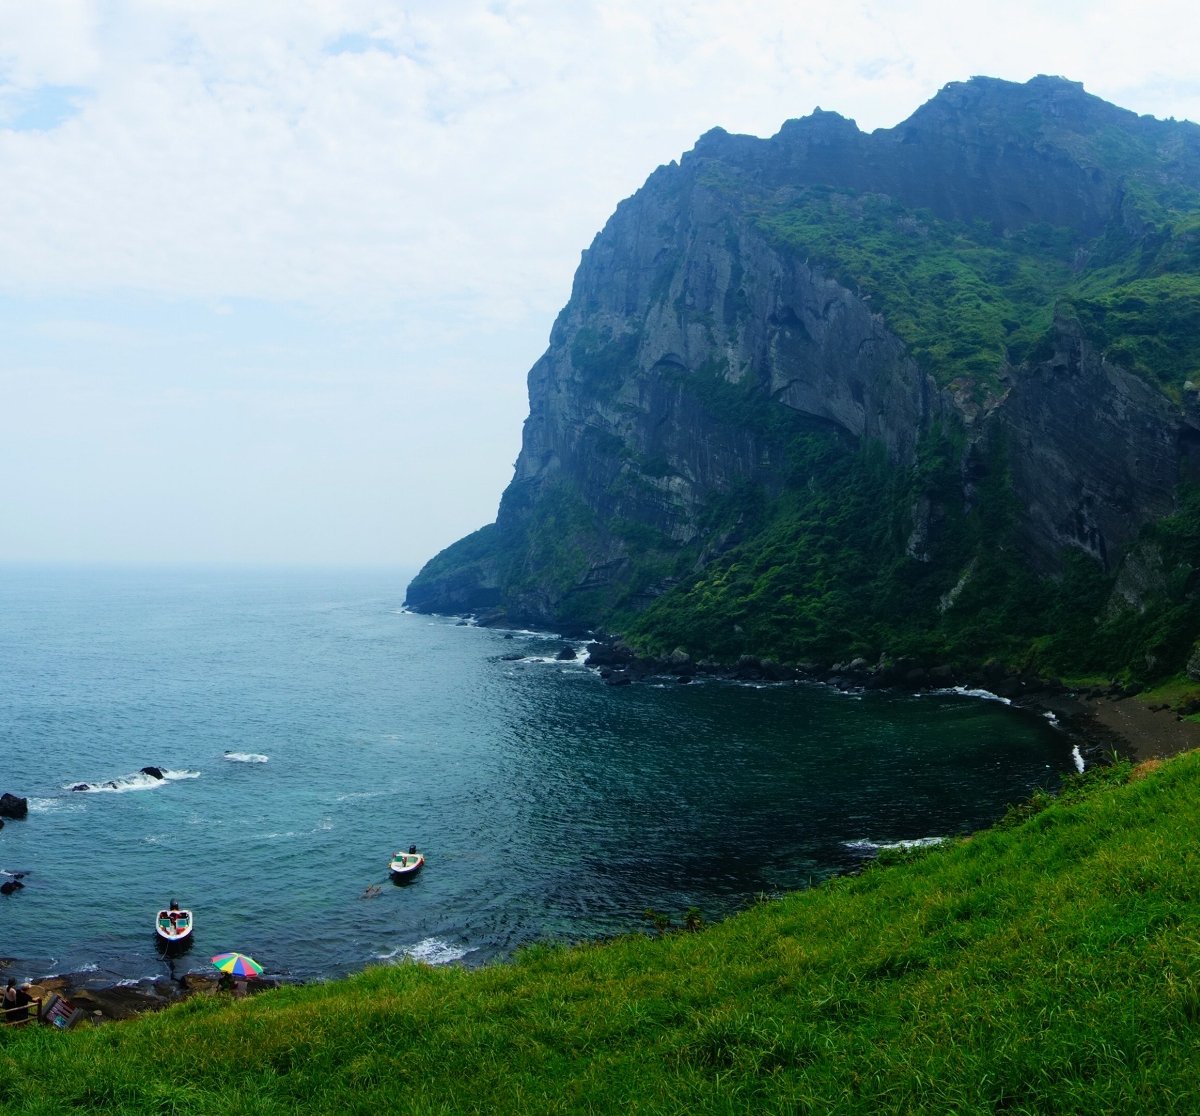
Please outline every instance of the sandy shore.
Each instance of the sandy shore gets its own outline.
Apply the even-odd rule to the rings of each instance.
[[[1119,699],[1096,697],[1080,699],[1084,710],[1084,731],[1102,738],[1111,738],[1121,753],[1137,761],[1169,757],[1200,746],[1200,723],[1180,719],[1174,710],[1147,704],[1134,697]]]

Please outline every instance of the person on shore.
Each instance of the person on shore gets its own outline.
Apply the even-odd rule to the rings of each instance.
[[[28,1017],[28,1008],[31,998],[24,988],[18,988],[15,979],[10,978],[4,991],[3,998],[4,1020],[6,1024],[17,1025],[25,1023]]]

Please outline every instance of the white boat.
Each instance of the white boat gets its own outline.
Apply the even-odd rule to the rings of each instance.
[[[406,851],[401,851],[394,854],[389,863],[389,870],[394,881],[410,879],[416,875],[424,864],[425,858],[423,854],[418,852],[414,844]]]
[[[158,912],[155,921],[155,930],[158,943],[161,947],[171,948],[180,947],[190,943],[194,922],[191,910],[182,909],[172,906]]]

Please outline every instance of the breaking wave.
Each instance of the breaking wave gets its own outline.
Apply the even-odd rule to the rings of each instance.
[[[971,688],[963,686],[956,686],[930,692],[937,694],[951,694],[993,701],[1007,705],[1012,705],[1012,701],[988,690],[979,688]]]
[[[843,846],[853,851],[868,855],[884,850],[906,849],[928,847],[938,845],[944,842],[947,838],[938,836],[887,842],[875,842],[868,839],[861,839],[843,842]]]
[[[156,769],[161,771],[161,778],[149,773],[145,770],[98,783],[78,782],[64,784],[63,789],[88,793],[118,793],[155,788],[170,782],[200,777],[200,771]]]
[[[469,950],[456,946],[436,938],[428,938],[410,946],[400,947],[385,953],[376,954],[376,959],[383,961],[396,962],[411,960],[430,965],[440,965],[449,964],[460,960],[468,954]]]

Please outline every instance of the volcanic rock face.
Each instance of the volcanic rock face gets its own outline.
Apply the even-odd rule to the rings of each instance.
[[[1023,86],[981,78],[948,87],[902,125],[867,135],[833,112],[790,121],[769,141],[711,131],[677,164],[659,168],[636,195],[622,203],[581,260],[570,300],[554,324],[548,350],[529,373],[530,410],[513,479],[502,499],[496,523],[434,558],[409,589],[408,606],[425,611],[456,612],[504,609],[510,619],[549,625],[629,574],[647,530],[663,545],[704,544],[700,563],[731,540],[705,537],[705,508],[752,485],[776,497],[785,483],[779,431],[730,407],[715,386],[732,385],[778,407],[781,415],[837,429],[850,441],[879,443],[897,469],[912,466],[923,438],[934,428],[961,432],[964,492],[984,446],[1004,444],[1028,559],[1036,570],[1055,571],[1066,547],[1078,549],[1112,567],[1144,524],[1171,512],[1178,479],[1195,474],[1200,428],[1192,412],[1100,352],[1070,319],[1054,322],[1036,356],[1011,365],[1001,357],[988,384],[939,381],[932,366],[920,363],[866,294],[826,273],[773,235],[764,218],[810,187],[886,197],[916,213],[956,222],[983,222],[1001,238],[1044,227],[1068,230],[1080,252],[1103,233],[1142,235],[1127,205],[1125,172],[1100,160],[1089,138],[1104,127],[1158,146],[1158,174],[1200,190],[1200,128],[1135,117],[1060,79],[1037,78]],[[917,501],[910,556],[928,545],[929,503]]]
[[[1181,477],[1194,475],[1196,429],[1189,418],[1149,385],[1107,361],[1073,330],[1059,330],[1052,357],[1027,369],[992,418],[993,424],[1007,435],[1014,488],[1024,501],[1024,522],[1031,558],[1038,568],[1053,569],[1058,555],[1068,546],[1085,551],[1107,569],[1119,558],[1138,527],[1172,512],[1176,487]]]

